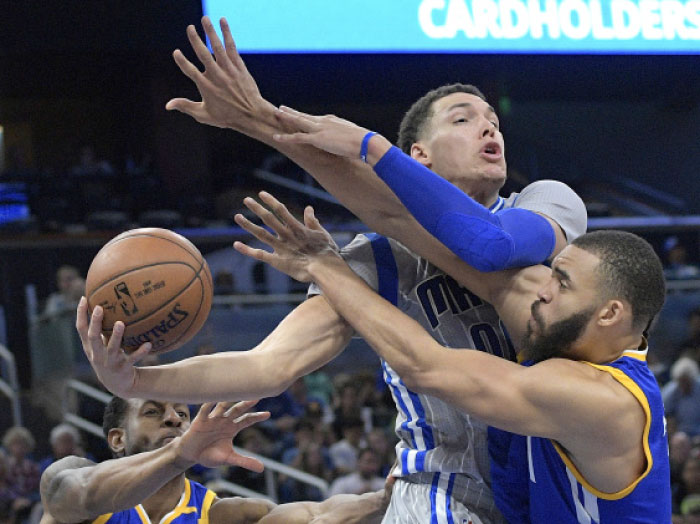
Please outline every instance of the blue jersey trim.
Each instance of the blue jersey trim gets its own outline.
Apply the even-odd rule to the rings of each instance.
[[[401,424],[401,428],[410,432],[413,450],[417,448],[415,433],[411,423],[415,421],[415,426],[420,429],[425,449],[433,449],[435,445],[432,429],[425,420],[425,410],[417,394],[409,390],[401,379],[390,371],[386,363],[382,362],[385,378],[390,387],[399,406],[407,420]],[[373,251],[378,281],[378,294],[396,306],[398,305],[398,268],[388,238],[373,233],[367,235]],[[415,471],[423,471],[425,455],[418,450],[415,463]],[[413,420],[411,414],[402,396],[402,390],[407,393],[412,407],[418,419]],[[402,473],[408,473],[408,453],[403,453],[401,457],[402,467]],[[398,385],[394,383],[394,378],[398,378]]]
[[[431,506],[431,524],[438,524],[437,507],[437,490],[439,482],[440,477],[440,473],[435,473],[431,486],[430,496]]]

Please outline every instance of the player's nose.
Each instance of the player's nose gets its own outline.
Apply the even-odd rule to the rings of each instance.
[[[552,283],[550,282],[542,287],[537,293],[537,298],[542,302],[547,303],[551,302],[553,294],[552,291]]]
[[[166,426],[178,426],[182,424],[182,420],[177,411],[174,407],[168,406],[164,411],[163,417],[163,421]]]

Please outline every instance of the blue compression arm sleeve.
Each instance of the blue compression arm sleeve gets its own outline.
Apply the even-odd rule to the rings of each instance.
[[[553,228],[545,218],[529,210],[512,208],[493,213],[460,190],[393,146],[374,166],[375,172],[393,191],[410,212],[423,227],[463,260],[480,271],[494,271],[543,263],[553,251],[556,239]]]

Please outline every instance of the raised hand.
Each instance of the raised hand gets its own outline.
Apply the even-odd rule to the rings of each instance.
[[[111,336],[106,344],[102,331],[103,309],[99,306],[95,307],[89,320],[87,301],[85,297],[82,297],[77,308],[76,326],[82,343],[83,349],[98,378],[109,391],[118,396],[125,398],[130,397],[135,383],[136,373],[134,365],[140,360],[147,355],[151,348],[151,343],[145,343],[132,353],[128,354],[122,349],[121,344],[125,326],[121,321],[115,322]]]
[[[267,263],[301,282],[307,282],[311,280],[308,270],[308,265],[316,259],[327,256],[339,257],[338,248],[332,238],[315,217],[312,207],[307,206],[304,212],[304,224],[297,220],[280,201],[268,193],[262,192],[258,195],[266,207],[249,197],[244,200],[244,204],[263,221],[275,234],[271,233],[265,229],[252,223],[241,214],[235,216],[235,222],[259,240],[272,248],[273,252],[253,248],[241,242],[234,242],[234,248],[242,254]]]
[[[200,464],[206,467],[217,467],[223,465],[229,465],[246,468],[253,471],[260,472],[264,469],[263,465],[259,460],[241,455],[234,450],[233,439],[240,431],[256,423],[269,418],[270,412],[259,412],[247,413],[258,401],[244,401],[236,403],[231,402],[207,403],[202,405],[198,413],[187,430],[179,439],[177,444],[178,454],[183,460]]]
[[[203,73],[184,56],[178,48],[173,54],[176,63],[183,73],[195,83],[202,99],[198,102],[183,98],[174,98],[166,104],[166,110],[176,110],[189,115],[199,122],[213,126],[231,128],[247,134],[255,135],[254,129],[259,122],[262,113],[267,110],[271,114],[275,107],[262,98],[256,83],[248,71],[237,50],[227,22],[223,17],[220,22],[224,43],[220,40],[209,17],[203,17],[202,25],[211,43],[214,54],[213,56],[199,36],[194,26],[187,26],[187,35],[193,49],[204,68]]]

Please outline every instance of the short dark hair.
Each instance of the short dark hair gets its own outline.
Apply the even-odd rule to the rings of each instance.
[[[597,271],[600,277],[600,287],[605,290],[607,297],[624,299],[631,305],[633,328],[638,329],[645,329],[662,308],[665,298],[665,284],[662,263],[650,244],[639,236],[628,232],[612,230],[603,230],[588,233],[574,240],[572,244],[593,254],[601,259]]]
[[[107,438],[110,430],[114,428],[119,428],[124,427],[125,420],[128,410],[129,405],[127,400],[117,396],[114,396],[106,406],[104,411],[102,428],[105,438]]]
[[[426,122],[432,115],[432,106],[434,102],[444,97],[454,93],[462,92],[474,95],[486,101],[486,98],[478,88],[470,84],[455,83],[444,85],[430,91],[416,101],[405,114],[400,125],[397,144],[400,149],[407,154],[410,154],[411,146],[418,141],[418,138],[423,131]]]

